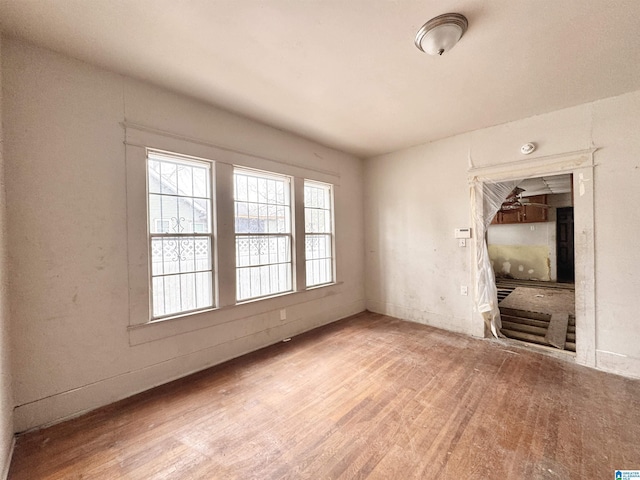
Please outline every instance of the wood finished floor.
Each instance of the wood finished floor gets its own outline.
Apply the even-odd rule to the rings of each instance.
[[[362,478],[395,479],[612,479],[614,469],[640,469],[640,382],[610,375],[526,350],[462,336],[376,314],[364,313],[117,403],[64,423],[18,437],[9,479],[307,479]]]

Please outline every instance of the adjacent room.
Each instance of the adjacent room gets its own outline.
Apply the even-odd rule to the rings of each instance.
[[[111,479],[352,478],[394,479],[477,478],[483,479],[640,478],[640,248],[640,215],[634,213],[640,190],[640,2],[621,0],[448,0],[437,2],[406,0],[195,0],[187,2],[164,0],[0,0],[0,479],[81,478]]]
[[[493,219],[487,231],[487,242],[491,266],[496,278],[502,333],[507,337],[530,343],[554,347],[562,351],[575,352],[575,257],[573,223],[573,180],[571,174],[525,179],[510,192]]]

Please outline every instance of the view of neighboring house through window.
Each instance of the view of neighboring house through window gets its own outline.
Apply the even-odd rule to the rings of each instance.
[[[147,149],[148,232],[151,320],[207,310],[215,307],[216,285],[223,286],[221,297],[222,307],[234,304],[233,284],[221,283],[214,274],[216,247],[221,263],[222,281],[232,277],[235,267],[235,303],[286,293],[335,282],[333,185],[309,180],[295,184],[291,176],[225,164],[221,168],[219,181],[226,192],[226,179],[233,180],[233,199],[224,196],[213,202],[213,162],[187,156]],[[299,244],[300,258],[295,258],[293,206],[296,198],[296,207],[304,211],[304,260],[301,255],[303,246]],[[233,206],[234,231],[222,230],[221,244],[215,244],[213,218],[214,206],[223,217],[230,214]],[[306,273],[294,282],[295,260],[302,275],[303,266]],[[229,168],[233,168],[233,177],[224,175]],[[235,257],[235,266],[228,262]],[[301,234],[303,226],[298,225]]]
[[[333,263],[333,217],[331,185],[312,181],[305,181],[304,188],[306,273],[306,286],[309,287],[334,282]]]
[[[159,318],[213,307],[212,251],[213,247],[212,224],[211,166],[208,162],[149,151],[147,160],[148,182],[148,201],[149,237],[151,256],[151,274],[152,318]]]
[[[236,298],[240,301],[286,292],[292,290],[292,252],[291,217],[291,177],[240,168],[234,168],[234,196],[236,247]]]

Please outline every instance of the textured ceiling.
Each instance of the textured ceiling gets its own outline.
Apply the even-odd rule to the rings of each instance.
[[[571,186],[572,176],[568,174],[544,177],[526,179],[517,185],[524,190],[521,194],[522,197],[526,197],[544,194],[556,194],[569,193],[572,191]]]
[[[0,16],[3,32],[86,61],[154,83],[362,157],[367,157],[455,134],[640,89],[640,0],[445,0],[439,1],[385,0],[0,0]],[[460,12],[469,18],[469,29],[458,45],[443,57],[429,57],[414,47],[413,40],[418,28],[431,17],[448,12]]]

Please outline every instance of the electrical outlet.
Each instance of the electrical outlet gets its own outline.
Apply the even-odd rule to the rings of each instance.
[[[281,309],[280,312],[280,320],[282,321],[286,320],[286,309]]]
[[[468,287],[466,286],[461,286],[460,289],[460,294],[465,296],[468,295]]]

